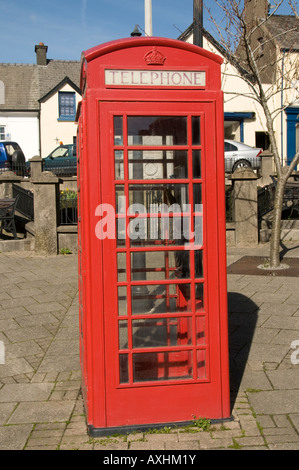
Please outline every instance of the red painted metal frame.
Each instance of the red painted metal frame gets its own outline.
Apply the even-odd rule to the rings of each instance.
[[[83,99],[78,118],[78,124],[79,274],[80,333],[80,354],[82,373],[82,384],[88,424],[93,429],[107,430],[118,427],[189,421],[193,415],[216,419],[224,419],[230,417],[227,314],[223,136],[223,96],[220,90],[220,58],[196,46],[173,40],[157,38],[131,38],[101,45],[82,54],[81,84]],[[149,315],[131,315],[130,309],[124,317],[117,314],[117,287],[127,287],[127,301],[130,306],[131,285],[156,285],[157,281],[132,281],[127,268],[127,282],[117,282],[117,253],[125,253],[128,269],[132,252],[172,251],[180,249],[173,245],[138,247],[130,245],[128,238],[124,247],[116,247],[116,239],[99,240],[94,233],[98,219],[95,209],[102,203],[115,205],[115,184],[124,184],[128,196],[128,184],[188,184],[191,205],[193,182],[203,184],[204,240],[203,246],[204,274],[197,282],[204,283],[205,294],[204,311],[195,311],[195,294],[190,309],[183,312],[156,314],[150,318],[156,321],[163,319],[176,319],[184,334],[191,318],[192,328],[192,345],[183,343],[174,347],[144,348],[119,350],[118,341],[118,321],[128,319],[128,336],[132,333],[132,319],[148,319]],[[188,153],[188,178],[172,180],[128,180],[128,148],[135,150],[149,150],[153,147],[123,145],[125,174],[124,180],[114,180],[114,150],[120,147],[113,144],[113,119],[115,115],[124,117],[124,136],[126,132],[126,116],[188,116],[188,145],[169,146],[170,149],[185,149]],[[160,381],[159,372],[155,381],[132,382],[132,361],[129,362],[129,383],[119,383],[119,354],[157,353],[158,365],[165,351],[175,354],[181,350],[193,355],[193,378]],[[207,73],[205,89],[164,88],[105,86],[105,68],[158,70],[203,70]],[[202,151],[202,174],[200,179],[192,179],[191,118],[200,115],[202,119],[202,144],[193,147]],[[164,66],[146,65],[144,57],[154,46],[167,58]],[[195,339],[197,318],[205,318],[206,345],[197,345]],[[196,377],[197,351],[205,351],[207,376],[203,378]],[[157,282],[161,285],[189,283],[195,290],[195,277],[173,281],[166,278]],[[194,273],[194,253],[191,249],[190,271]],[[154,146],[155,150],[167,150],[168,146]]]

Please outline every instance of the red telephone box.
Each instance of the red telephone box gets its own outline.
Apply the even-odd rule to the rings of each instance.
[[[215,419],[230,418],[227,315],[223,111],[223,96],[220,88],[222,59],[196,46],[176,40],[148,37],[119,40],[98,46],[83,53],[81,83],[83,99],[78,110],[78,177],[80,345],[83,389],[89,432],[95,436],[119,428],[129,429],[164,424],[189,422],[194,416]]]

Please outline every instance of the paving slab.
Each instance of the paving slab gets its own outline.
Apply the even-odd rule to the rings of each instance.
[[[35,401],[44,401],[48,399],[50,395],[53,388],[53,385],[45,383],[30,383],[28,384],[21,383],[17,384],[5,384],[0,390],[0,402],[8,402],[12,401],[14,402]]]
[[[49,355],[45,357],[38,368],[38,372],[58,372],[80,370],[79,353],[75,354],[69,354],[67,355],[59,355],[51,356]]]
[[[290,419],[293,425],[295,426],[297,433],[299,433],[299,413],[297,414],[291,413],[289,416]]]
[[[0,380],[7,377],[12,377],[21,374],[34,372],[34,370],[25,358],[19,357],[15,358],[12,358],[6,361],[5,364],[1,364],[0,367]]]
[[[248,393],[249,400],[254,410],[258,414],[266,414],[270,415],[277,414],[282,414],[299,413],[299,389],[295,390],[277,390],[261,391],[257,393]]]
[[[26,341],[32,339],[36,340],[39,339],[51,337],[54,336],[43,326],[36,326],[32,327],[21,328],[23,327],[16,328],[13,328],[5,330],[5,333],[8,338],[12,343],[16,343]]]
[[[40,257],[33,253],[19,252],[15,253],[0,253],[0,272],[3,278],[0,287],[0,339],[5,346],[5,364],[0,364],[0,449],[47,449],[112,450],[163,450],[236,449],[299,449],[299,365],[291,364],[291,342],[299,337],[298,319],[299,311],[298,278],[244,273],[228,274],[228,303],[232,406],[233,421],[220,426],[212,426],[210,431],[193,434],[184,433],[136,434],[114,438],[92,439],[88,436],[80,384],[77,266],[76,255],[66,256]],[[228,265],[245,256],[266,256],[270,247],[266,245],[252,249],[234,248],[228,250]],[[299,243],[290,244],[292,258],[299,258]]]
[[[17,407],[9,419],[8,424],[38,423],[42,423],[46,422],[50,423],[57,422],[65,422],[69,420],[74,406],[73,400],[68,401],[48,401],[21,402]]]
[[[23,449],[25,445],[29,435],[32,430],[33,425],[31,424],[22,425],[14,426],[10,426],[0,427],[0,450],[18,450]]]
[[[10,403],[0,403],[0,426],[4,425],[6,423],[13,411],[16,406],[16,403],[12,402],[8,402]]]

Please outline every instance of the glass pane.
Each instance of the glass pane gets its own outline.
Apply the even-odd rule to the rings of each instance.
[[[206,345],[205,326],[205,317],[201,316],[203,317],[197,317],[196,320],[196,344],[202,346]]]
[[[190,317],[185,317],[183,318],[167,318],[151,319],[133,320],[132,324],[133,344],[133,348],[149,348],[173,346],[179,346],[183,344],[192,344],[192,322]]]
[[[175,351],[173,352],[157,352],[139,353],[133,354],[133,382],[170,380],[187,379],[192,378],[192,351]]]
[[[119,349],[128,349],[128,325],[126,320],[123,320],[119,321]]]
[[[119,151],[115,151],[114,156],[115,154],[115,178],[116,180],[120,180],[124,179],[124,152],[121,150],[117,150]]]
[[[201,178],[201,151],[199,150],[193,150],[192,152],[193,170],[193,178]]]
[[[193,186],[193,190],[194,206],[197,205],[201,205],[202,203],[202,185],[200,184],[194,184]],[[199,208],[198,207],[196,208],[195,206],[195,211],[198,211]]]
[[[201,247],[203,244],[203,213],[197,212],[197,213],[194,218],[194,244],[199,247]],[[200,205],[201,207],[202,209],[202,205]]]
[[[117,242],[117,246],[118,248],[126,246],[125,245],[126,241],[126,219],[124,218],[118,218],[120,219],[116,219],[116,226]]]
[[[118,287],[118,313],[120,316],[123,315],[127,315],[127,294],[126,287],[124,286],[120,287]]]
[[[203,278],[203,252],[200,250],[196,250],[194,251],[195,257],[195,277],[198,278]]]
[[[188,184],[147,184],[142,185],[129,185],[129,196],[130,214],[143,213],[150,213],[158,210],[160,205],[172,206],[176,203],[177,212],[187,212],[188,208],[184,206],[188,204]]]
[[[190,259],[188,251],[152,251],[150,252],[136,252],[131,254],[131,272],[132,280],[159,280],[179,278],[190,278]]]
[[[199,379],[203,379],[207,378],[206,369],[206,351],[204,350],[198,350],[197,353],[197,378]]]
[[[124,190],[124,186],[122,185],[116,185],[115,187],[115,191],[116,209],[116,213],[119,214],[125,214],[126,210],[125,197]]]
[[[120,354],[119,357],[119,371],[120,377],[119,379],[120,383],[128,383],[129,381],[129,374],[128,359],[128,355],[126,354]]]
[[[127,277],[126,274],[126,253],[118,253],[117,256],[117,266],[118,278],[118,282],[126,282]]]
[[[187,145],[187,118],[178,116],[128,116],[128,145],[164,146],[165,145]]]
[[[136,252],[131,254],[131,277],[133,281],[151,281],[167,279],[190,279],[190,252],[187,250],[176,250],[174,251],[164,251]],[[201,250],[195,250],[194,253],[195,277],[199,279],[203,278],[203,254]]]
[[[136,280],[140,278],[140,273],[143,280],[159,280],[169,278],[173,273],[175,269],[175,258],[173,252],[140,252],[136,253],[131,253],[131,271],[132,279]]]
[[[200,123],[200,117],[198,116],[193,116],[192,119],[192,145],[200,145],[201,143]]]
[[[187,151],[147,151],[136,150],[132,151],[129,151],[128,155],[129,159],[129,179],[156,179],[187,178],[188,174],[187,163]]]
[[[195,284],[196,300],[196,311],[202,311],[204,307],[204,284],[200,283],[202,284],[197,283],[199,284]]]
[[[130,242],[131,246],[155,246],[168,245],[183,246],[188,242],[190,235],[190,228],[189,217],[171,216],[172,212],[169,210],[172,208],[165,205],[164,209],[166,213],[161,214],[161,218],[153,215],[160,214],[162,209],[162,205],[150,209],[152,209],[149,217],[143,217],[139,216],[135,218],[131,218],[129,222],[128,232],[130,235]]]
[[[155,314],[171,313],[184,312],[190,309],[190,284],[180,284],[176,283],[176,284],[165,285],[161,284],[134,286],[131,287],[132,304],[132,315]]]
[[[114,116],[114,145],[123,145],[123,117],[121,116]]]

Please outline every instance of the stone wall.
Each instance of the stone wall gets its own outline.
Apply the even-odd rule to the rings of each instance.
[[[60,252],[77,252],[77,225],[59,225],[59,193],[61,189],[76,190],[76,178],[67,178],[63,180],[57,177],[52,172],[42,172],[42,159],[38,156],[31,159],[31,179],[23,178],[11,172],[0,173],[0,198],[12,197],[12,183],[16,183],[33,190],[34,194],[34,222],[27,223],[27,236],[29,249],[35,249],[36,253],[47,255],[54,255]],[[227,246],[257,246],[260,239],[258,217],[257,187],[269,182],[269,176],[272,172],[273,164],[271,154],[266,154],[263,160],[263,175],[260,179],[255,172],[250,169],[239,169],[233,174],[227,177],[226,182],[232,185],[234,200],[233,204],[234,210],[233,221],[226,224]],[[19,247],[25,247],[23,240],[15,240],[24,244]],[[294,227],[287,226],[288,233]],[[13,243],[14,239],[8,242]]]

